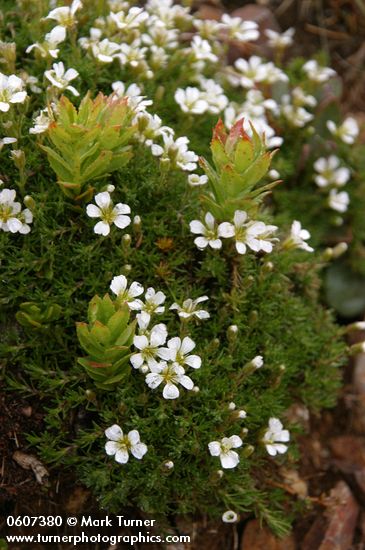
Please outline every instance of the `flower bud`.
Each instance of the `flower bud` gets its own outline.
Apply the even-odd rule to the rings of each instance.
[[[132,270],[132,266],[129,264],[125,264],[122,268],[122,273],[125,274],[129,274],[131,271]]]
[[[200,388],[198,386],[194,386],[192,389],[192,390],[194,393],[198,393],[200,392]]]
[[[247,415],[246,411],[242,409],[242,410],[237,411],[236,414],[238,419],[243,419],[247,417]]]
[[[128,251],[130,247],[131,243],[131,235],[129,234],[124,234],[122,238],[122,246],[124,250],[124,251]]]
[[[361,330],[365,330],[365,321],[358,321],[360,322],[356,322],[352,323],[346,327],[346,332],[349,332]]]
[[[236,339],[238,331],[238,326],[236,325],[230,325],[227,330],[227,338],[230,342],[234,342]]]
[[[252,365],[255,369],[259,369],[260,368],[264,365],[264,361],[262,356],[260,355],[257,356],[253,358],[249,364],[250,365]]]
[[[163,466],[166,470],[170,470],[174,468],[174,462],[170,460],[171,461],[168,461],[164,462]]]
[[[251,445],[247,445],[243,450],[241,453],[241,456],[245,458],[249,458],[247,457],[251,456],[255,449],[255,447]]]
[[[238,517],[237,513],[231,510],[228,510],[222,514],[222,521],[225,523],[235,523],[238,521]]]
[[[231,411],[235,410],[236,406],[237,405],[233,402],[230,402],[228,406],[228,409]]]
[[[365,352],[365,341],[358,343],[351,346],[349,350],[351,355],[356,355]]]
[[[10,151],[10,156],[11,158],[14,162],[19,171],[24,171],[25,165],[25,154],[23,150],[19,149],[18,150],[14,149]]]
[[[36,203],[34,199],[31,196],[27,195],[24,198],[24,203],[26,207],[33,211],[36,207]]]

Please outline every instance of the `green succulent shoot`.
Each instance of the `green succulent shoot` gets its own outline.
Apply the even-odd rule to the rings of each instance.
[[[254,218],[264,197],[278,182],[274,182],[264,185],[258,185],[269,169],[272,158],[275,152],[266,151],[265,142],[260,137],[251,123],[252,137],[247,134],[243,126],[243,119],[239,119],[227,134],[223,123],[220,119],[214,129],[211,144],[211,149],[214,167],[209,164],[205,158],[200,158],[200,164],[208,177],[210,194],[201,196],[202,201],[213,215],[220,219],[231,219],[236,210],[244,210]]]
[[[136,321],[130,322],[129,307],[125,304],[119,305],[111,300],[107,293],[103,298],[96,296],[90,301],[88,311],[88,323],[82,322],[77,323],[77,334],[81,347],[88,353],[86,357],[78,358],[78,363],[84,367],[89,375],[94,381],[97,387],[106,390],[110,390],[130,373],[129,360],[131,354],[130,349],[135,331]]]
[[[34,302],[25,302],[20,305],[20,309],[16,314],[16,318],[19,324],[27,328],[35,330],[44,330],[48,329],[51,323],[59,319],[62,313],[62,309],[58,304],[40,305]]]
[[[41,147],[47,154],[50,165],[57,175],[58,183],[63,191],[67,196],[76,200],[91,200],[94,190],[88,182],[102,177],[125,166],[132,156],[129,144],[132,137],[136,130],[132,123],[134,112],[128,105],[128,97],[119,99],[113,95],[107,97],[100,93],[93,101],[88,93],[82,100],[78,110],[66,97],[62,96],[57,107],[57,114],[47,130],[47,135],[50,145]]]

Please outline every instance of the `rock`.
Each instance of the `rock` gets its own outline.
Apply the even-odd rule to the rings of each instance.
[[[12,457],[15,462],[22,468],[28,470],[32,470],[35,476],[38,483],[42,485],[48,485],[48,472],[38,458],[32,455],[28,454],[21,451],[15,451]]]
[[[238,57],[245,57],[254,54],[269,58],[272,56],[272,52],[271,48],[267,46],[267,38],[264,32],[267,29],[272,29],[276,31],[280,31],[279,25],[270,9],[262,5],[248,4],[244,6],[236,9],[230,15],[233,17],[240,17],[244,20],[254,21],[258,24],[260,35],[257,41],[250,43],[241,43],[237,41],[232,42],[228,55],[230,63],[233,63]]]
[[[334,464],[344,473],[353,475],[355,480],[365,497],[365,438],[348,435],[345,435],[334,438],[330,440],[330,447],[334,455]]]
[[[357,519],[359,511],[359,507],[348,486],[344,481],[341,481],[331,490],[329,504],[325,514],[328,519],[328,525],[323,539],[318,550],[349,550],[352,544]]]
[[[325,535],[327,526],[328,524],[325,518],[321,514],[313,523],[308,531],[305,536],[303,542],[300,547],[300,550],[318,550],[323,539]]]
[[[207,4],[202,4],[199,8],[196,14],[197,17],[204,20],[213,20],[220,21],[221,17],[224,12],[221,8]]]
[[[281,539],[274,536],[269,529],[261,526],[259,520],[252,520],[247,523],[244,531],[241,546],[241,550],[296,550],[296,545],[293,536],[291,535]]]

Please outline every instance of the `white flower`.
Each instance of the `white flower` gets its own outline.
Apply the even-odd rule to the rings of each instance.
[[[237,466],[239,462],[239,456],[237,452],[232,450],[232,449],[241,447],[243,443],[240,437],[236,435],[229,437],[225,437],[220,441],[213,441],[208,444],[209,451],[212,456],[219,456],[221,462],[222,468],[227,469],[231,469]]]
[[[339,168],[340,162],[339,158],[333,155],[329,156],[331,157],[326,158],[322,157],[316,160],[314,164],[314,168],[318,173],[314,178],[317,185],[322,188],[333,185],[338,186],[342,186],[346,184],[350,177],[350,170],[344,166]]]
[[[164,144],[164,147],[157,144],[152,144],[151,149],[152,154],[161,158],[161,162],[165,163],[166,162],[171,163],[173,167],[178,167],[185,171],[192,171],[196,169],[198,157],[194,152],[188,150],[189,139],[184,136],[178,138],[175,142],[173,137],[163,132],[162,136]]]
[[[207,111],[212,114],[217,114],[221,112],[225,109],[228,104],[228,99],[224,92],[223,88],[216,82],[212,79],[206,79],[203,77],[199,77],[199,82],[202,89],[201,94],[201,98],[207,102],[208,106]]]
[[[317,83],[323,83],[328,81],[332,77],[336,75],[336,72],[332,69],[328,67],[323,67],[319,66],[317,61],[313,60],[309,60],[302,67],[305,72],[310,80]]]
[[[217,56],[212,52],[212,49],[210,44],[207,40],[203,40],[200,36],[195,35],[191,43],[191,50],[194,54],[194,58],[199,61],[206,61],[204,60],[210,61],[214,63],[218,60]]]
[[[140,299],[135,300],[129,307],[134,310],[139,310],[146,313],[149,317],[153,314],[159,314],[165,312],[165,306],[163,305],[166,299],[165,294],[161,291],[155,291],[153,287],[149,287],[145,294],[145,300],[144,304]]]
[[[225,238],[233,236],[233,227],[231,232],[224,224],[217,226],[214,217],[209,211],[205,216],[205,226],[200,220],[194,220],[189,223],[190,231],[194,234],[203,235],[193,239],[196,246],[201,250],[205,249],[208,245],[214,249],[220,249],[222,246],[221,236]]]
[[[206,310],[198,308],[198,304],[199,304],[209,299],[208,296],[202,296],[194,300],[189,298],[183,301],[182,307],[176,303],[172,304],[169,309],[172,310],[177,310],[179,316],[183,319],[188,319],[192,317],[195,317],[201,320],[210,318],[210,314]]]
[[[282,50],[293,44],[293,37],[295,33],[295,28],[289,28],[282,33],[277,32],[271,29],[266,29],[265,34],[268,38],[268,44],[271,48],[278,49]]]
[[[100,42],[91,45],[91,49],[93,54],[96,59],[102,63],[111,63],[117,56],[120,51],[120,45],[114,42],[111,42],[106,38]]]
[[[311,95],[307,94],[305,94],[303,90],[298,86],[292,90],[293,105],[298,106],[303,106],[314,107],[317,105],[317,101],[315,97]]]
[[[131,309],[137,302],[133,299],[142,294],[144,290],[142,285],[134,280],[128,289],[127,286],[127,279],[124,275],[114,276],[111,282],[110,287],[111,291],[116,295],[119,303],[127,303]]]
[[[283,100],[284,104],[283,104],[281,109],[284,116],[292,126],[300,128],[304,127],[305,125],[313,119],[313,115],[307,111],[302,107],[296,106],[289,103],[285,104],[285,101],[288,96],[283,96]]]
[[[227,14],[223,14],[221,19],[222,23],[222,27],[228,30],[228,34],[229,38],[243,42],[253,41],[259,38],[258,24],[254,21],[244,20],[239,17],[232,17]]]
[[[156,360],[161,358],[164,354],[160,347],[166,343],[167,331],[161,329],[161,325],[157,325],[147,334],[135,335],[133,341],[134,346],[139,350],[137,353],[131,355],[130,360],[133,368],[138,369],[146,364],[150,370],[151,369],[160,363]],[[146,316],[143,323],[147,323],[147,318]]]
[[[162,348],[160,356],[165,360],[174,362],[181,366],[189,366],[195,369],[201,368],[201,358],[197,355],[188,355],[194,349],[196,344],[190,337],[185,337],[182,341],[179,337],[175,337],[170,339],[167,343],[167,348]]]
[[[130,208],[127,204],[119,203],[114,206],[109,192],[104,191],[95,196],[96,207],[93,203],[88,205],[86,211],[88,216],[92,218],[101,218],[101,221],[96,224],[94,228],[94,233],[106,236],[110,234],[110,226],[113,224],[122,229],[126,227],[131,223],[131,218],[126,214],[130,214]]]
[[[154,140],[161,136],[165,134],[171,137],[174,135],[174,130],[167,126],[162,126],[161,118],[157,115],[151,115],[147,112],[144,112],[142,108],[140,113],[138,111],[132,123],[137,123],[137,128],[139,140],[147,146],[151,148],[154,144]],[[164,153],[164,149],[157,145],[157,152],[162,155]]]
[[[279,110],[278,104],[272,98],[266,99],[260,90],[252,89],[247,92],[246,97],[246,101],[242,105],[240,111],[245,114],[245,118],[254,118],[263,117],[265,114],[265,110],[269,110],[275,114],[277,114]]]
[[[242,87],[250,89],[255,87],[255,84],[264,81],[267,76],[266,66],[263,62],[262,58],[258,56],[251,56],[248,61],[242,58],[237,59],[234,64],[237,74],[230,76],[229,74],[229,79],[232,85],[241,85]]]
[[[338,192],[334,189],[332,189],[329,194],[328,203],[329,207],[335,211],[343,213],[347,211],[350,202],[350,198],[347,192],[343,191],[344,192]]]
[[[38,134],[43,133],[48,130],[50,124],[51,124],[52,120],[48,108],[41,110],[40,114],[33,119],[34,126],[33,127],[29,129],[29,133],[32,134]]]
[[[123,11],[116,13],[110,12],[110,18],[116,25],[119,30],[129,29],[136,29],[140,27],[148,18],[148,13],[141,8],[137,7],[131,7],[127,13]]]
[[[71,6],[65,6],[56,8],[50,11],[46,18],[49,19],[56,20],[61,26],[66,27],[70,27],[74,25],[76,21],[74,16],[75,16],[76,11],[82,7],[82,3],[81,0],[73,0]]]
[[[259,221],[248,221],[248,217],[246,211],[237,210],[234,215],[233,225],[228,222],[221,223],[221,232],[223,236],[235,236],[236,242],[236,249],[239,254],[245,254],[247,250],[247,246],[256,252],[263,251],[268,253],[272,251],[273,247],[271,234],[277,230],[277,227],[272,225],[267,225],[263,222]]]
[[[292,222],[290,234],[288,238],[284,241],[283,246],[284,248],[289,249],[297,248],[302,249],[308,252],[313,252],[314,249],[308,245],[309,244],[305,242],[311,237],[310,233],[306,229],[302,229],[300,222],[296,220]]]
[[[53,64],[53,69],[45,71],[45,76],[51,83],[55,87],[61,90],[69,90],[73,95],[77,96],[81,95],[74,87],[69,85],[71,81],[78,77],[79,73],[75,69],[71,68],[66,71],[65,70],[63,62]]]
[[[126,435],[124,435],[122,430],[118,425],[114,424],[114,425],[105,430],[105,435],[109,441],[105,445],[105,450],[107,455],[115,457],[116,463],[125,464],[129,461],[129,453],[139,460],[143,458],[147,451],[147,446],[140,441],[140,436],[138,430],[132,430]]]
[[[35,43],[31,45],[26,49],[26,53],[30,53],[33,49],[37,49],[43,58],[49,55],[54,58],[57,59],[59,51],[58,45],[64,41],[66,37],[66,28],[60,25],[58,25],[45,35],[45,39],[43,43]]]
[[[176,363],[169,364],[162,362],[159,364],[155,364],[150,367],[151,372],[146,375],[146,384],[152,389],[157,388],[161,383],[165,384],[163,391],[163,397],[166,399],[176,399],[180,395],[178,383],[188,390],[192,390],[194,386],[193,382],[187,375],[186,377],[184,368]]]
[[[0,111],[5,112],[9,110],[11,104],[19,103],[23,103],[26,99],[27,95],[26,91],[23,91],[23,82],[20,78],[15,75],[6,76],[0,72]]]
[[[206,100],[202,98],[202,94],[200,90],[195,87],[187,87],[186,89],[178,88],[175,93],[174,97],[183,112],[194,114],[201,114],[207,111],[209,106]]]
[[[282,443],[290,441],[290,435],[288,430],[283,430],[283,426],[280,420],[276,418],[270,418],[269,420],[268,429],[265,433],[262,441],[263,441],[269,455],[272,456],[276,456],[276,454],[282,454],[286,452],[288,447]]]
[[[6,232],[26,234],[30,232],[30,228],[29,224],[33,221],[33,217],[32,212],[28,209],[21,210],[21,204],[15,201],[17,191],[5,188],[0,193],[0,229]]]
[[[112,84],[112,88],[115,93],[117,97],[128,97],[128,102],[129,106],[133,108],[136,113],[144,112],[148,106],[152,105],[153,101],[145,98],[146,96],[141,95],[141,88],[137,84],[133,83],[127,87],[122,81],[117,81]]]
[[[225,523],[235,523],[238,521],[238,517],[237,513],[231,510],[226,510],[222,515],[222,521]]]
[[[188,177],[188,182],[191,187],[194,187],[204,185],[208,182],[208,178],[206,175],[202,175],[200,176],[197,174],[190,174]]]
[[[334,135],[340,138],[344,143],[349,144],[353,144],[355,141],[359,133],[359,128],[357,123],[355,119],[351,117],[347,117],[341,125],[337,127],[337,125],[331,120],[327,121],[327,127],[330,132]]]

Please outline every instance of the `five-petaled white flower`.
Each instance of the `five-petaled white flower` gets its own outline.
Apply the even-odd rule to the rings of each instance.
[[[42,57],[47,57],[48,55],[55,59],[57,59],[59,51],[58,45],[64,41],[66,37],[66,28],[60,25],[56,25],[50,32],[46,34],[44,42],[40,43],[35,43],[31,45],[26,49],[26,53],[30,53],[33,49],[37,49]]]
[[[201,114],[207,111],[209,106],[207,101],[203,98],[203,94],[198,88],[194,87],[187,87],[186,89],[178,88],[175,93],[174,97],[176,102],[185,113],[197,114]]]
[[[134,299],[142,294],[144,290],[142,285],[139,282],[133,281],[128,289],[127,285],[128,285],[127,279],[124,275],[114,276],[110,284],[110,288],[114,294],[116,294],[119,303],[127,303],[130,308],[137,304]]]
[[[133,302],[133,305],[130,305],[131,309],[135,310],[139,310],[146,313],[149,317],[153,314],[162,314],[165,310],[165,306],[163,305],[166,299],[166,295],[161,291],[155,291],[153,287],[149,287],[146,291],[145,296],[145,302],[142,302],[142,300],[138,299]]]
[[[70,27],[74,25],[76,21],[75,16],[76,11],[82,7],[82,3],[81,0],[73,0],[71,6],[64,6],[56,8],[52,10],[48,14],[45,19],[51,19],[57,21],[61,26],[66,27]]]
[[[210,318],[210,315],[208,311],[199,308],[197,305],[209,299],[208,296],[201,296],[194,300],[190,298],[184,300],[182,306],[176,303],[174,303],[170,306],[169,310],[176,310],[180,318],[184,319],[188,319],[192,317],[195,317],[201,320]]]
[[[316,160],[314,164],[314,168],[317,173],[314,178],[317,185],[322,188],[333,185],[336,186],[342,186],[346,184],[350,177],[350,170],[345,167],[339,167],[340,163],[339,158],[334,155],[329,156],[331,157],[326,158],[322,157]]]
[[[9,111],[10,104],[20,103],[24,102],[27,96],[27,92],[23,90],[23,82],[20,78],[15,75],[6,76],[0,72],[0,111],[5,112]]]
[[[235,236],[236,242],[236,249],[239,254],[246,254],[247,246],[256,252],[263,251],[268,253],[272,252],[273,246],[272,241],[277,240],[270,235],[277,230],[277,226],[267,225],[263,222],[250,220],[249,222],[246,211],[236,210],[234,215],[233,224],[224,221],[220,226],[223,237],[230,237]]]
[[[140,436],[138,430],[131,430],[128,434],[124,435],[122,429],[116,424],[113,425],[105,430],[105,435],[109,441],[105,445],[105,450],[107,455],[115,457],[116,463],[125,464],[129,461],[129,453],[139,460],[143,458],[147,451],[147,446],[140,441]]]
[[[130,360],[132,365],[135,369],[139,369],[146,364],[150,370],[158,364],[158,359],[162,358],[164,354],[162,346],[165,344],[167,336],[167,330],[161,330],[161,325],[155,325],[148,334],[135,335],[133,341],[134,346],[140,351],[131,355]],[[143,320],[147,322],[147,318]]]
[[[30,228],[29,223],[33,222],[33,213],[28,209],[21,210],[21,204],[15,201],[17,191],[5,188],[0,193],[0,229],[5,232],[26,234],[30,232]]]
[[[96,205],[92,204],[87,205],[86,211],[88,216],[92,218],[101,218],[101,221],[94,226],[94,233],[106,236],[110,234],[110,226],[113,224],[122,229],[126,227],[131,223],[131,219],[127,214],[131,212],[130,208],[127,204],[119,203],[114,206],[109,192],[105,191],[100,193],[95,196]]]
[[[227,469],[231,469],[236,467],[240,461],[239,456],[237,452],[232,450],[233,449],[241,447],[243,443],[241,438],[237,435],[233,435],[229,437],[225,437],[220,441],[213,441],[208,444],[209,451],[212,456],[218,456],[221,462],[222,468]]]
[[[232,17],[227,14],[223,14],[221,19],[223,28],[227,29],[229,38],[243,42],[258,40],[259,36],[258,24],[254,21],[244,20],[240,17]]]
[[[188,390],[193,390],[194,384],[190,377],[186,376],[184,368],[176,363],[170,363],[162,362],[154,364],[150,368],[151,372],[146,375],[146,384],[152,389],[157,388],[161,383],[165,384],[163,391],[163,397],[166,399],[175,399],[179,397],[180,392],[178,387],[178,383]]]
[[[280,420],[276,418],[270,418],[269,420],[268,429],[265,433],[262,441],[264,444],[269,455],[271,456],[275,456],[278,454],[282,454],[286,452],[288,447],[282,443],[290,441],[290,435],[288,430],[283,430],[283,426]]]
[[[227,238],[233,236],[233,228],[231,232],[227,231],[223,224],[217,226],[214,216],[208,211],[205,216],[205,226],[200,220],[194,220],[190,222],[190,231],[194,234],[203,235],[193,239],[196,246],[201,250],[205,249],[208,245],[214,249],[220,249],[222,245],[221,237]]]
[[[296,220],[292,222],[290,234],[288,238],[283,242],[283,247],[286,249],[292,249],[297,248],[302,249],[308,252],[313,252],[314,249],[308,245],[305,241],[307,241],[311,236],[309,232],[301,227],[301,223]]]
[[[55,87],[61,90],[68,90],[75,96],[80,96],[79,92],[72,86],[68,85],[71,81],[78,77],[79,73],[75,69],[71,68],[66,71],[63,62],[54,63],[52,69],[45,71],[45,76],[51,83]]]
[[[327,121],[327,127],[330,132],[341,139],[344,143],[349,144],[353,144],[355,141],[359,133],[359,127],[356,120],[352,117],[347,117],[342,124],[338,126],[331,120]]]
[[[182,341],[180,337],[175,337],[170,339],[167,343],[167,348],[161,348],[160,352],[160,356],[165,360],[174,362],[181,366],[189,366],[195,369],[201,368],[201,360],[200,356],[196,355],[188,355],[194,349],[196,344],[190,337],[185,337]]]

